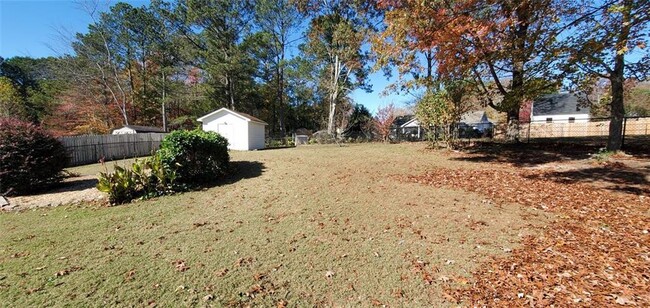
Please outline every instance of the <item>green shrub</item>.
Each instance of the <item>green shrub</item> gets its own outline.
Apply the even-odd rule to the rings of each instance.
[[[163,195],[172,194],[179,191],[185,190],[184,186],[176,184],[176,173],[172,170],[166,168],[159,156],[155,155],[143,160],[137,160],[132,164],[131,168],[121,167],[115,164],[113,172],[100,172],[98,179],[99,181],[97,187],[99,191],[106,192],[109,196],[109,202],[112,204],[123,204],[137,198],[149,198]]]
[[[47,187],[62,180],[64,176],[62,172],[68,161],[67,153],[63,145],[47,132],[32,124],[14,119],[0,118],[0,195],[20,195]]]
[[[128,168],[115,165],[113,172],[100,172],[97,188],[101,191],[108,193],[110,204],[123,204],[137,198],[149,198],[187,190],[188,185],[193,185],[211,181],[224,174],[228,166],[229,158],[227,147],[227,139],[213,132],[195,131],[176,131],[170,134],[162,141],[160,150],[154,156],[141,160],[137,160]]]
[[[98,182],[97,186],[98,190],[107,193],[109,196],[109,202],[112,204],[122,204],[130,201],[138,195],[136,181],[132,170],[115,165],[113,172],[101,172],[98,177]]]
[[[271,139],[267,139],[266,144],[266,148],[278,148],[295,147],[295,141],[290,137],[283,137],[285,138]]]
[[[212,181],[220,177],[226,173],[229,161],[229,156],[227,147],[228,143],[227,139],[214,132],[207,132],[199,130],[188,131],[180,130],[169,134],[163,139],[160,149],[157,153],[160,157],[163,165],[168,169],[176,172],[178,182],[186,184],[199,184]]]

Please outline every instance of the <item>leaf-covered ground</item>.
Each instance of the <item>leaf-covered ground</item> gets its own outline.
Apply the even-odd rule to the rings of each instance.
[[[466,190],[486,196],[496,202],[511,202],[553,213],[556,218],[543,228],[543,233],[526,237],[522,247],[515,249],[509,256],[496,258],[474,273],[471,286],[450,291],[456,299],[472,305],[507,306],[558,306],[579,305],[600,307],[618,305],[650,306],[650,198],[645,194],[645,190],[633,191],[622,188],[618,191],[587,184],[570,176],[577,173],[573,171],[566,172],[564,176],[555,171],[498,168],[494,166],[478,170],[437,168],[418,176],[406,176],[404,180],[433,186]],[[613,163],[596,168],[625,174],[634,170],[626,170],[625,164]],[[647,177],[638,184],[648,187]]]
[[[217,186],[204,190],[114,207],[85,204],[0,214],[0,306],[289,306],[446,306],[469,305],[510,306],[580,305],[591,306],[631,305],[648,306],[649,241],[648,164],[642,159],[632,164],[593,165],[585,153],[575,156],[537,151],[522,155],[518,150],[469,155],[425,150],[424,144],[361,144],[343,147],[333,145],[250,152],[233,152],[233,167],[238,171]],[[102,167],[95,165],[71,170],[82,175],[96,174]],[[582,168],[573,168],[576,158]]]

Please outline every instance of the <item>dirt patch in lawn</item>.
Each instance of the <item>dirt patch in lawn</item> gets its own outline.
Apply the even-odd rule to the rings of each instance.
[[[543,235],[526,237],[523,247],[515,249],[512,254],[505,257],[498,257],[474,273],[472,287],[451,291],[457,300],[468,300],[472,305],[509,306],[563,306],[575,304],[594,306],[631,305],[650,306],[650,214],[650,201],[648,196],[609,191],[569,179],[559,181],[556,174],[539,170],[468,170],[439,168],[418,176],[409,176],[401,179],[407,182],[415,182],[436,187],[448,187],[470,191],[489,196],[491,200],[513,202],[555,214],[557,219],[544,229]],[[618,168],[615,166],[605,166],[601,168]]]
[[[62,183],[58,184],[53,188],[44,193],[7,198],[9,205],[2,208],[4,210],[21,210],[45,207],[51,207],[63,205],[74,204],[85,202],[99,202],[107,200],[105,194],[96,189],[97,177],[90,175],[85,175],[66,178]]]
[[[107,203],[107,195],[95,189],[98,182],[97,175],[101,172],[112,171],[115,165],[124,166],[130,166],[139,158],[132,158],[130,159],[119,160],[103,163],[99,163],[73,167],[69,168],[65,170],[70,176],[60,183],[46,190],[30,195],[11,197],[7,198],[10,204],[1,208],[5,211],[17,211],[38,208],[42,208],[83,203]]]

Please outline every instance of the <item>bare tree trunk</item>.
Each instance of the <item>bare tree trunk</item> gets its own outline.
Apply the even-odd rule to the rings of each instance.
[[[162,100],[162,123],[163,129],[166,133],[167,132],[166,111],[165,101],[166,97],[166,85],[165,81],[166,81],[164,70],[164,68],[161,68],[162,78],[162,97],[161,102]]]
[[[279,126],[281,138],[286,136],[285,118],[284,99],[284,87],[283,74],[283,70],[280,66],[278,69],[278,87],[277,91],[279,107]]]
[[[624,101],[624,84],[625,78],[624,74],[625,62],[625,53],[619,51],[626,47],[631,29],[630,20],[630,8],[633,2],[628,0],[624,2],[626,9],[623,9],[622,28],[619,34],[616,46],[617,54],[614,60],[614,69],[610,73],[611,94],[612,98],[611,105],[611,119],[609,129],[609,135],[607,145],[607,151],[617,151],[621,149],[622,145],[623,123],[625,114]]]
[[[335,133],[335,123],[336,106],[338,98],[339,85],[338,84],[341,67],[341,63],[337,54],[334,58],[333,69],[331,77],[331,83],[332,89],[331,87],[330,102],[330,106],[328,118],[328,124],[327,131],[330,136]]]
[[[611,78],[611,93],[612,97],[611,106],[611,119],[609,129],[609,136],[607,144],[607,151],[617,151],[621,149],[622,145],[622,131],[625,112],[624,107],[624,100],[623,77],[617,77],[615,78]]]

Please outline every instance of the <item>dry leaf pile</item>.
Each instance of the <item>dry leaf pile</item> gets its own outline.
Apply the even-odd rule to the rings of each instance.
[[[513,172],[506,170],[466,170],[436,169],[423,175],[406,177],[401,180],[440,187],[449,187],[478,193],[500,202],[511,202],[552,212],[558,218],[537,237],[526,237],[521,248],[513,250],[508,256],[493,259],[488,266],[482,266],[474,275],[474,283],[467,289],[451,290],[457,300],[468,299],[472,305],[509,306],[587,305],[599,307],[617,305],[650,306],[650,201],[648,197],[614,192],[583,184],[573,183],[552,178],[550,174],[537,170],[528,170]]]

